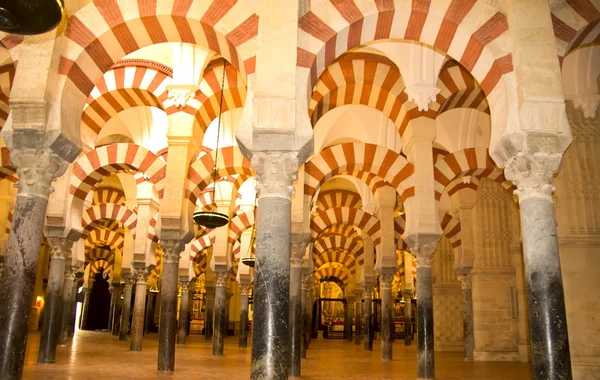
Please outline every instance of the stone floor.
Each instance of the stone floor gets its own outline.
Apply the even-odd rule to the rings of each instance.
[[[151,334],[144,339],[142,352],[130,352],[128,342],[121,342],[107,333],[79,331],[71,347],[58,347],[56,365],[36,365],[39,335],[33,332],[29,337],[24,374],[25,380],[90,380],[113,379],[121,380],[162,379],[245,379],[249,379],[250,365],[250,349],[237,348],[237,337],[228,337],[225,342],[225,357],[211,357],[211,344],[201,336],[192,336],[187,346],[177,346],[176,372],[172,374],[158,373],[156,369],[157,353],[157,334]],[[405,347],[401,340],[394,343],[394,361],[380,362],[379,341],[375,342],[376,351],[364,352],[361,347],[342,340],[320,340],[313,340],[306,360],[302,362],[302,379],[416,379],[416,346]],[[486,362],[464,363],[462,354],[448,353],[436,353],[436,379],[486,379],[519,380],[531,379],[530,368],[526,363]]]

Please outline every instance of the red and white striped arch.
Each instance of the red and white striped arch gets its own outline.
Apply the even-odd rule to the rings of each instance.
[[[241,213],[236,215],[230,220],[228,227],[228,243],[232,248],[236,242],[237,242],[241,235],[244,231],[253,227],[255,222],[256,213],[256,209],[254,208]]]
[[[343,207],[324,210],[318,210],[311,220],[312,237],[315,241],[324,230],[331,226],[343,224],[355,226],[371,237],[376,247],[380,242],[380,222],[376,217],[360,209]]]
[[[338,263],[342,265],[349,270],[351,274],[356,274],[356,260],[353,255],[348,252],[344,250],[338,249],[331,249],[321,253],[315,258],[314,265],[317,269],[327,263]]]
[[[317,208],[321,209],[325,209],[339,207],[344,207],[361,208],[362,204],[362,200],[360,194],[352,191],[346,190],[330,190],[320,192],[317,199]]]
[[[124,244],[124,237],[122,233],[107,228],[99,227],[94,228],[96,229],[91,230],[85,241],[85,246],[89,248],[93,248],[95,246],[100,246],[105,245],[110,246],[113,250],[117,250],[122,251]]]
[[[453,249],[458,249],[461,245],[461,224],[459,220],[449,213],[445,212],[440,212],[440,222],[442,230],[444,234],[451,244]]]
[[[140,146],[134,144],[120,143],[117,143],[99,147],[78,158],[73,167],[73,175],[71,176],[70,193],[77,199],[84,200],[97,183],[110,174],[122,171],[130,171],[142,172],[147,176],[149,181],[155,185],[160,198],[164,191],[164,180],[166,173],[166,165],[164,161],[150,151]]]
[[[202,131],[206,131],[213,120],[218,117],[220,100],[222,91],[221,87],[223,78],[223,59],[217,59],[209,64],[205,70],[203,79],[200,85],[200,91],[198,96],[201,103],[195,116],[196,120]],[[223,94],[223,112],[243,107],[245,103],[246,93],[246,86],[244,78],[241,74],[235,67],[228,65],[225,71],[225,84]]]
[[[109,277],[111,276],[112,268],[113,266],[108,262],[104,260],[97,260],[90,264],[91,265],[89,275],[90,273],[90,278],[94,278],[92,277],[99,272],[100,268],[102,268],[104,273]]]
[[[186,184],[185,196],[195,205],[199,196],[202,192],[213,180],[213,170],[215,163],[216,151],[212,151],[204,154],[189,166]],[[250,166],[250,162],[242,154],[238,147],[234,146],[230,146],[219,149],[218,156],[218,164],[217,179],[219,179],[236,174],[240,175],[251,176],[256,175]]]
[[[465,176],[481,177],[490,179],[501,184],[507,182],[503,175],[503,171],[497,168],[491,157],[490,157],[486,148],[467,148],[452,153],[437,162],[434,167],[435,191],[436,200],[439,200],[446,186],[456,179]],[[503,187],[512,186],[512,184],[506,183]]]
[[[126,196],[123,190],[110,187],[102,187],[95,189],[93,197],[92,204],[95,205],[106,203],[117,204],[124,204],[126,200]]]
[[[445,63],[440,72],[437,86],[441,90],[436,100],[439,105],[437,113],[439,115],[447,111],[458,108],[472,108],[485,113],[490,114],[489,106],[483,91],[471,74],[467,70],[454,60],[450,60]]]
[[[340,224],[341,225],[336,225],[328,227],[320,233],[320,237],[324,237],[333,235],[337,235],[344,236],[350,238],[360,238],[360,229],[354,226],[350,225],[346,225]]]
[[[555,2],[551,7],[551,13],[558,55],[561,61],[568,53],[581,46],[596,44],[600,43],[600,3],[592,0],[560,0]]]
[[[329,277],[333,277],[338,279],[342,282],[345,287],[348,286],[349,276],[349,272],[342,264],[334,263],[327,263],[315,270],[314,275],[316,280],[319,281],[322,279]]]
[[[97,246],[90,248],[86,249],[85,253],[85,257],[87,261],[94,261],[99,259],[107,261],[109,264],[113,265],[115,261],[115,254],[111,251]]]
[[[353,237],[348,237],[340,235],[329,235],[325,236],[321,235],[318,239],[314,241],[313,248],[313,260],[314,260],[325,252],[333,250],[342,250],[353,256],[358,262],[360,266],[364,261],[363,251],[364,253],[363,243],[361,238],[357,236]]]
[[[403,201],[414,194],[414,166],[403,157],[397,153],[379,145],[359,143],[343,143],[325,149],[310,159],[305,166],[306,173],[304,189],[306,196],[312,197],[320,186],[335,175],[351,173],[357,171],[370,173],[385,180],[395,188]]]
[[[213,229],[212,231],[208,233],[194,239],[190,248],[190,257],[192,258],[196,257],[198,253],[203,252],[207,248],[215,243],[216,239],[216,235]]]
[[[105,203],[90,207],[83,213],[82,224],[83,230],[82,235],[85,236],[92,230],[97,222],[103,220],[113,220],[119,222],[119,225],[129,230],[134,236],[137,223],[137,213],[123,205],[115,204]]]
[[[495,89],[505,73],[512,71],[512,58],[508,49],[511,45],[508,36],[508,22],[506,16],[497,8],[484,1],[471,1],[455,0],[433,3],[421,0],[399,2],[392,0],[340,0],[328,2],[318,2],[299,21],[299,41],[297,65],[310,70],[310,83],[312,87],[325,69],[340,55],[353,48],[376,40],[393,39],[403,39],[417,41],[427,44],[459,61],[481,84],[484,92],[488,95]]]

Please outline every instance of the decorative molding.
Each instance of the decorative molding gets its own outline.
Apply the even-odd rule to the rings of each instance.
[[[581,109],[585,118],[591,119],[595,118],[597,109],[600,105],[600,95],[593,95],[586,97],[579,97],[572,99],[574,107]]]
[[[294,192],[294,188],[291,183],[297,179],[298,161],[298,156],[297,152],[255,152],[252,157],[251,164],[257,175],[257,188],[258,198],[269,197],[274,197],[290,199]]]
[[[463,291],[466,290],[471,290],[472,288],[472,282],[471,275],[469,274],[460,274],[457,276],[461,284],[461,288]]]
[[[555,189],[551,184],[555,174],[559,171],[562,157],[562,155],[557,153],[518,153],[517,156],[507,162],[505,168],[505,175],[507,179],[512,181],[517,188],[514,193],[518,196],[520,202],[530,199],[535,198],[553,202],[552,195]]]
[[[193,84],[178,84],[173,83],[165,85],[168,92],[168,99],[173,100],[175,107],[180,108],[185,108],[188,101],[194,98],[198,90],[198,86]]]
[[[418,111],[429,111],[429,104],[435,101],[437,96],[441,90],[435,86],[421,85],[414,86],[409,86],[404,89],[404,92],[408,95],[408,100],[414,102],[418,107]]]
[[[20,181],[15,185],[19,191],[18,196],[25,196],[38,197],[47,199],[54,190],[51,186],[52,181],[62,175],[67,170],[68,163],[57,155],[49,148],[43,149],[18,148],[10,150],[11,165],[15,167]]]
[[[394,274],[381,274],[379,278],[380,282],[380,286],[382,291],[389,290],[391,290],[392,286],[392,282],[394,278]]]

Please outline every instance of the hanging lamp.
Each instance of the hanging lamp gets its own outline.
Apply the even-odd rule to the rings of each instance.
[[[10,1],[3,1],[0,5],[0,31],[11,34],[28,35],[33,35],[45,33],[57,27],[63,18],[64,14],[64,9],[63,0],[12,0]]]
[[[218,170],[218,166],[219,144],[221,124],[223,103],[223,97],[225,81],[225,76],[227,61],[223,58],[223,72],[219,105],[219,109],[217,129],[217,139],[215,153],[214,165],[212,173],[212,180],[213,184],[212,193],[212,199],[211,210],[207,211],[196,211],[193,215],[193,220],[198,225],[210,229],[221,227],[226,225],[229,221],[228,215],[217,211],[216,198],[216,193]]]

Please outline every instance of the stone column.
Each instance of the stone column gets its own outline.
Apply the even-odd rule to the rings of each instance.
[[[348,296],[347,298],[346,311],[346,318],[347,334],[346,339],[351,342],[353,341],[353,321],[354,307],[355,305],[353,296]]]
[[[391,292],[393,278],[393,274],[382,274],[380,277],[381,305],[381,360],[392,360],[392,326],[393,322],[392,315],[393,302]]]
[[[147,294],[146,310],[145,321],[145,326],[144,333],[146,334],[150,332],[153,327],[154,319],[154,313],[155,309],[154,306],[155,298],[155,294],[152,292],[148,291]]]
[[[33,298],[38,260],[49,194],[53,191],[50,184],[57,177],[63,174],[66,168],[66,163],[49,149],[20,149],[14,146],[9,146],[11,152],[10,157],[11,164],[16,170],[20,181],[16,184],[18,191],[15,203],[12,225],[8,238],[6,258],[0,283],[0,306],[0,380],[16,380],[21,378],[23,369],[29,320]],[[35,116],[22,114],[20,119],[37,120]],[[19,112],[26,112],[24,104]]]
[[[115,301],[115,290],[113,284],[109,284],[110,301],[109,312],[108,327],[108,331],[112,331],[112,327],[113,317],[114,317],[113,312]]]
[[[205,286],[205,298],[206,300],[204,326],[205,328],[205,340],[212,340],[213,332],[213,320],[215,297],[215,290],[213,286]]]
[[[405,334],[404,343],[406,347],[412,345],[412,334],[413,336],[412,327],[412,300],[414,293],[412,289],[405,289],[402,292],[405,303],[404,314],[405,330]]]
[[[214,313],[213,333],[212,340],[212,355],[223,355],[223,351],[225,331],[225,316],[226,296],[227,272],[214,272],[215,280],[215,290]]]
[[[84,296],[84,300],[82,306],[80,321],[80,329],[83,330],[87,328],[88,309],[89,307],[89,300],[91,292],[91,287],[84,287],[83,290]]]
[[[77,268],[72,266],[66,266],[64,274],[64,280],[62,292],[62,308],[58,344],[62,345],[66,345],[69,336],[70,322],[74,313],[74,283],[76,276]]]
[[[295,153],[255,152],[251,160],[253,169],[258,173],[258,209],[256,239],[256,260],[254,290],[254,313],[251,380],[268,379],[272,380],[287,379],[289,363],[289,328],[288,324],[289,316],[290,265],[291,251],[291,196],[293,192],[292,182],[297,178],[298,158]]]
[[[78,291],[80,286],[76,273],[76,277],[73,282],[73,289],[71,301],[71,314],[68,327],[68,338],[72,338],[74,335],[76,327],[77,311],[77,303],[78,305],[77,299]]]
[[[550,154],[536,153],[519,155],[507,164],[505,171],[506,177],[514,183],[517,188],[515,192],[519,198],[522,234],[525,276],[527,286],[532,368],[533,379],[568,379],[572,378],[567,324],[556,228],[556,223],[552,195],[554,188],[551,183],[560,166],[561,154]]]
[[[60,324],[61,297],[66,260],[63,246],[65,243],[66,238],[48,238],[51,248],[50,266],[48,276],[48,281],[45,300],[44,317],[41,334],[40,343],[38,354],[38,364],[50,364],[55,362],[57,339],[59,334]]]
[[[411,252],[416,256],[417,264],[416,273],[417,271],[417,320],[418,362],[417,379],[435,379],[434,358],[434,335],[433,312],[432,266],[433,255],[440,236],[436,236],[435,242],[423,243],[416,243],[412,245]]]
[[[307,243],[303,242],[294,242],[291,247],[290,276],[289,301],[290,305],[289,314],[290,358],[289,377],[301,377],[301,348],[302,312],[301,308],[302,304],[301,298],[302,296],[302,262],[306,249]],[[295,240],[295,236],[291,239]]]
[[[228,329],[230,318],[229,320],[230,305],[230,301],[233,295],[233,293],[226,293],[225,316],[224,321],[224,338],[228,337]]]
[[[113,336],[118,336],[120,328],[120,319],[122,304],[121,297],[123,293],[123,287],[120,283],[118,284],[114,284],[113,286],[115,290],[115,300],[112,311],[113,317],[113,322],[111,328],[111,332]]]
[[[196,281],[195,279],[191,281],[190,282],[188,293],[188,306],[187,313],[188,317],[187,319],[187,323],[185,327],[186,331],[186,337],[189,337],[191,328],[192,317],[193,311],[194,298],[196,293]]]
[[[372,286],[365,286],[363,291],[364,303],[364,313],[363,311],[364,318],[364,345],[363,343],[364,350],[373,351],[372,330],[373,326],[372,325]]]
[[[158,365],[158,371],[163,372],[170,372],[174,371],[175,361],[175,351],[177,328],[178,269],[179,265],[180,253],[183,249],[183,245],[178,240],[166,240],[164,244],[165,253],[164,257],[161,287],[161,302],[159,332]]]
[[[181,287],[182,288],[181,292],[180,307],[178,328],[177,339],[177,344],[183,345],[186,344],[187,332],[187,328],[189,316],[188,308],[189,304],[189,281],[180,281]]]
[[[135,279],[133,278],[124,278],[123,295],[124,296],[122,309],[121,312],[120,324],[119,333],[119,340],[123,341],[127,340],[127,336],[129,333],[130,323],[129,325],[129,320],[131,309],[132,290]]]
[[[136,287],[134,304],[130,342],[130,351],[141,351],[145,321],[145,317],[146,297],[148,284],[147,283],[147,278],[148,274],[146,268],[142,268],[140,269],[136,269],[135,274],[135,279]]]
[[[362,300],[363,292],[359,290],[356,290],[355,293],[356,300],[355,305],[355,339],[354,341],[356,345],[361,345],[362,329]]]
[[[243,348],[247,348],[248,338],[248,309],[249,305],[248,300],[248,296],[250,285],[248,284],[240,284],[241,293],[240,300],[240,322],[239,343],[239,347]]]
[[[306,359],[307,355],[307,351],[309,343],[310,325],[310,317],[309,313],[313,313],[310,309],[310,296],[311,276],[307,275],[302,275],[305,277],[302,281],[302,328],[301,335],[302,333],[301,344],[301,357]]]
[[[464,337],[465,361],[473,361],[474,341],[473,309],[472,292],[472,284],[470,272],[471,268],[466,267],[457,269],[458,278],[461,283],[461,286],[463,294],[463,329]]]

